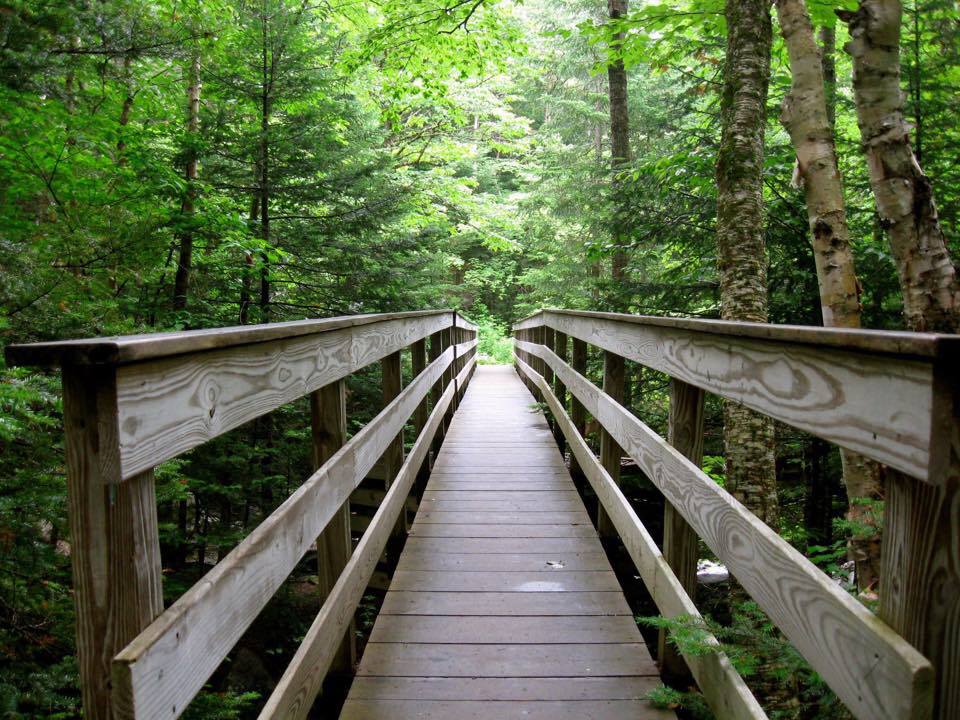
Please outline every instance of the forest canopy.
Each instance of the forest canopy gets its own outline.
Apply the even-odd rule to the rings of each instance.
[[[953,262],[960,254],[960,9],[954,0],[776,0],[633,0],[385,0],[374,2],[287,0],[11,0],[0,7],[0,344],[228,326],[363,313],[454,307],[480,326],[483,361],[510,362],[510,325],[543,306],[807,325],[958,332],[960,291]],[[62,404],[58,374],[0,365],[0,716],[76,718],[80,715],[64,477]],[[878,597],[880,470],[813,437],[710,401],[704,468],[748,507],[869,605]],[[300,405],[287,407],[157,468],[166,600],[175,598],[264,518],[309,474],[309,426]],[[731,614],[723,601],[725,624],[753,634],[744,655],[768,710],[793,718],[846,717],[820,680],[785,646],[767,642],[765,621],[749,602]],[[274,676],[311,620],[295,587],[277,601],[245,647],[265,674]],[[263,689],[227,665],[189,712],[203,719],[255,716]],[[665,377],[630,364],[626,404],[664,435],[669,402]],[[375,369],[350,378],[351,433],[380,409]],[[881,20],[896,8],[897,64],[882,72],[863,59],[880,47]],[[765,452],[743,451],[745,435],[764,438]],[[909,181],[911,195],[893,188],[881,172]],[[764,662],[774,662],[776,680],[761,679]],[[692,712],[696,701],[670,696]]]

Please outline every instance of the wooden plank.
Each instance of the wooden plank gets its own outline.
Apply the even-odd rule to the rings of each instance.
[[[137,717],[174,717],[180,714],[273,595],[333,515],[337,512],[414,410],[427,391],[452,360],[452,349],[434,363],[315,473],[217,565],[115,657],[113,672],[114,687],[122,687]]]
[[[498,492],[506,488],[514,491],[541,492],[565,489],[569,486],[568,482],[561,479],[537,481],[532,480],[526,481],[515,481],[511,482],[507,479],[495,480],[490,481],[474,479],[465,481],[451,481],[431,480],[426,490],[432,492],[456,491],[460,490],[483,491],[491,491]]]
[[[431,676],[458,677],[529,677],[637,676],[657,673],[643,643],[593,644],[480,644],[466,645],[406,643],[372,643],[367,646],[362,667],[357,675],[370,676],[401,676],[408,677]]]
[[[703,447],[704,391],[675,379],[671,379],[668,442],[699,468],[702,463]],[[696,577],[699,543],[699,539],[691,527],[669,502],[664,502],[663,556],[672,569],[685,593],[693,600],[696,596],[697,581]],[[658,639],[658,657],[662,671],[676,679],[689,675],[689,671],[673,644],[668,642],[667,632],[661,628]]]
[[[356,677],[351,687],[351,699],[414,700],[449,700],[484,701],[495,700],[519,702],[540,700],[563,701],[630,700],[643,697],[660,683],[659,677],[651,676],[621,677],[540,678],[533,684],[526,678],[455,678],[433,677],[428,678]],[[631,714],[623,714],[617,720],[637,717]],[[454,714],[449,718],[460,718]],[[579,715],[581,719],[590,715]]]
[[[555,357],[546,358],[587,408],[599,420],[734,575],[753,598],[858,718],[912,718],[930,710],[933,674],[931,666],[916,650],[732,497],[656,433]]]
[[[110,688],[110,661],[113,655],[162,612],[161,566],[153,470],[148,471],[119,484],[119,453],[116,420],[115,372],[112,368],[66,367],[62,375],[68,510],[76,617],[78,666],[85,718],[111,719],[111,703],[122,707],[128,701],[122,690]]]
[[[537,524],[469,524],[457,525],[424,523],[414,525],[410,531],[410,537],[461,538],[564,538],[596,537],[596,532],[591,524],[582,525],[572,524],[553,525]]]
[[[685,617],[695,620],[700,618],[699,611],[676,577],[625,496],[596,458],[568,416],[561,412],[557,399],[550,392],[546,397],[554,412],[574,454],[634,563],[661,614],[668,618]],[[711,707],[718,716],[732,720],[763,720],[766,715],[724,652],[718,651],[685,656],[686,662]],[[531,381],[546,386],[544,379],[534,374],[530,366],[520,365],[521,372],[529,373]],[[566,374],[561,368],[557,373],[565,378],[578,377],[585,386],[590,382],[575,373]],[[716,648],[720,645],[715,638],[706,633],[703,642]],[[576,395],[576,387],[568,386]]]
[[[578,499],[560,500],[530,498],[525,500],[521,497],[508,500],[445,500],[439,495],[433,499],[422,502],[420,506],[425,517],[440,513],[459,512],[474,513],[479,517],[481,513],[497,512],[506,515],[513,513],[523,513],[524,518],[540,514],[570,514],[582,517],[585,512]],[[531,522],[536,520],[532,517]]]
[[[464,571],[481,572],[499,571],[505,573],[549,570],[560,573],[569,572],[607,570],[610,566],[602,550],[581,552],[541,553],[534,552],[489,554],[463,553],[428,553],[407,548],[400,559],[398,570]],[[526,543],[522,550],[527,550]]]
[[[453,717],[459,720],[575,720],[622,720],[627,717],[636,720],[644,720],[675,717],[667,712],[654,709],[644,700],[538,701],[534,702],[518,701],[497,702],[493,701],[369,700],[350,700],[345,704],[340,720],[448,720]]]
[[[550,570],[544,562],[542,570],[534,572],[497,572],[434,570],[428,571],[398,570],[394,575],[390,590],[418,592],[436,591],[483,592],[527,592],[620,591],[620,586],[612,571],[560,572]]]
[[[935,477],[937,468],[931,466],[931,449],[943,442],[932,422],[933,390],[932,362],[925,360],[850,351],[819,344],[811,345],[663,327],[548,313],[547,320],[552,327],[713,393],[742,404],[771,417],[896,468],[923,481]]]
[[[513,488],[503,488],[497,491],[451,490],[453,491],[429,491],[424,495],[423,502],[438,501],[450,502],[469,501],[491,502],[506,501],[530,502],[540,499],[544,501],[577,501],[578,495],[572,487],[567,487],[554,490],[545,491],[537,495],[532,495],[524,491],[518,491]]]
[[[579,617],[557,616],[513,617],[462,617],[385,615],[378,619],[370,637],[370,643],[498,644],[559,644],[622,643],[625,638],[636,637],[636,626],[633,618],[625,616],[591,616]],[[565,573],[569,575],[577,575],[581,573]]]
[[[467,524],[518,525],[544,524],[548,525],[569,524],[590,524],[590,520],[584,510],[558,511],[529,510],[522,512],[482,511],[475,508],[458,511],[437,511],[427,508],[418,513],[415,524],[452,524],[456,525]],[[539,502],[531,508],[539,508]]]
[[[198,355],[186,355],[121,366],[117,370],[118,424],[121,448],[121,476],[125,478],[171,458],[281,406],[340,379],[449,323],[449,316],[428,316],[409,320],[393,320],[334,330],[320,334],[211,351]]]
[[[446,326],[452,322],[451,310],[428,310],[396,313],[365,314],[318,319],[185,331],[59,341],[7,346],[6,355],[8,365],[23,365],[44,366],[100,364],[108,365],[129,363],[166,357],[326,333],[334,330],[399,320],[414,320],[434,316],[446,319]]]
[[[381,608],[381,614],[408,615],[438,615],[459,616],[463,615],[512,616],[557,615],[584,616],[593,615],[632,615],[621,592],[513,593],[491,592],[416,592],[390,591],[387,595]]]
[[[609,351],[604,351],[603,391],[619,403],[623,403],[625,386],[625,363],[623,357]],[[600,462],[611,478],[617,485],[620,481],[620,470],[622,450],[606,429],[601,426],[600,439]],[[597,514],[597,529],[601,537],[615,537],[615,531],[602,505],[598,505]],[[552,378],[544,376],[545,380],[549,386]]]
[[[311,394],[312,463],[314,472],[319,470],[347,441],[346,382],[340,380]],[[318,592],[321,604],[327,598],[348,561],[352,552],[350,503],[349,499],[332,518],[317,540]],[[347,629],[342,643],[332,663],[334,672],[351,673],[356,660],[355,624],[351,622]]]
[[[354,554],[331,595],[310,627],[295,655],[258,716],[263,720],[274,717],[293,718],[306,718],[320,689],[336,647],[334,640],[353,614],[374,571],[416,476],[453,397],[454,387],[449,385],[434,408],[424,431],[416,442],[390,489],[370,528],[362,537]],[[408,389],[425,380],[421,385],[425,394],[434,381],[429,369],[413,380]]]

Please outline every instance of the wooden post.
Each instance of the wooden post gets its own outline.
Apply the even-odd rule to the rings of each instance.
[[[557,356],[566,363],[567,360],[567,348],[568,344],[566,334],[556,331],[554,345],[554,351]],[[554,393],[565,411],[567,407],[566,388],[559,376],[554,376]],[[555,433],[556,438],[561,454],[565,454],[565,437],[561,429],[558,427]]]
[[[698,467],[702,464],[703,446],[704,392],[696,387],[675,379],[670,380],[670,405],[668,442]],[[664,519],[663,556],[676,575],[683,589],[691,599],[696,600],[696,571],[698,556],[698,536],[669,501],[665,499]],[[658,641],[658,655],[662,674],[674,680],[685,680],[689,678],[690,672],[675,646],[667,642],[667,632],[661,628]]]
[[[452,339],[452,328],[441,329],[441,352],[445,351],[451,345]],[[446,434],[449,424],[452,412],[452,402],[451,407],[446,413],[438,431],[439,439],[442,441]],[[441,392],[445,391],[453,377],[452,364],[442,373],[442,379]]]
[[[427,359],[425,338],[411,344],[412,370],[414,379],[425,370]],[[415,410],[413,417],[414,431],[418,439],[426,424],[429,414],[428,401],[426,396]],[[417,499],[421,496],[426,482],[429,469],[429,458],[425,458],[423,465],[418,470],[414,488]]]
[[[347,442],[346,385],[344,379],[323,387],[310,394],[312,435],[312,461],[314,470],[318,469]],[[350,505],[348,500],[332,518],[317,540],[318,591],[322,603],[329,595],[352,554],[352,544],[350,526]],[[351,622],[341,645],[330,667],[331,672],[351,674],[356,660],[355,625]]]
[[[879,616],[892,628],[931,661],[936,674],[935,705],[932,717],[938,720],[960,719],[960,540],[957,535],[960,524],[960,376],[955,365],[940,360],[934,370],[934,415],[935,431],[944,449],[949,445],[949,455],[941,477],[931,479],[941,484],[931,485],[890,469],[886,473],[884,515],[881,559]]]
[[[383,405],[386,406],[400,394],[402,388],[401,359],[401,352],[397,351],[386,356],[381,360]],[[385,489],[389,489],[403,463],[404,455],[403,431],[401,430],[388,446],[383,455],[385,474]],[[400,513],[393,534],[395,538],[403,537],[407,531],[407,512],[405,503],[403,509]]]
[[[604,351],[604,373],[602,389],[615,401],[619,403],[623,402],[624,386],[624,373],[625,365],[623,357],[609,351]],[[619,484],[622,450],[605,429],[601,428],[600,462],[606,470],[615,483]],[[598,506],[598,516],[597,529],[601,537],[616,537],[616,531],[602,506]]]
[[[443,347],[443,342],[442,331],[438,331],[430,335],[429,356],[429,360],[431,363],[439,358],[442,352]],[[431,407],[436,407],[444,390],[444,374],[433,386],[430,393],[431,403]],[[441,427],[438,428],[432,444],[432,458],[435,458],[439,452],[440,446],[442,442],[442,436],[443,428],[441,422]]]
[[[572,368],[581,375],[586,375],[587,359],[587,346],[586,342],[577,338],[573,338],[572,345]],[[571,421],[582,438],[585,434],[586,422],[586,411],[582,403],[571,392]],[[571,473],[578,484],[582,484],[584,477],[583,473],[575,457],[571,457]]]
[[[541,340],[543,345],[546,349],[553,350],[554,345],[555,335],[553,328],[548,327],[545,325],[541,327]],[[544,359],[541,363],[541,372],[548,386],[553,384],[554,376],[553,370]],[[555,438],[558,436],[562,437],[562,431],[560,431],[551,413],[547,412],[548,422]],[[541,398],[541,402],[545,402],[545,398]]]
[[[65,366],[62,373],[68,509],[70,528],[79,672],[85,718],[105,720],[113,717],[110,676],[112,658],[163,611],[161,566],[153,470],[147,471],[121,482],[115,368],[109,367]]]

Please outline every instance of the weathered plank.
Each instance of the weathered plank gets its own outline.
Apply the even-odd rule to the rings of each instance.
[[[454,718],[461,720],[620,720],[627,717],[636,720],[647,720],[673,717],[669,713],[652,708],[646,700],[628,700],[550,701],[441,701],[419,700],[352,700],[345,705],[340,720],[447,720]]]
[[[587,409],[598,419],[710,548],[726,564],[741,584],[858,718],[918,718],[930,713],[932,694],[932,669],[929,663],[901,637],[847,593],[652,430],[549,352],[543,354],[570,391],[578,395]],[[528,365],[523,372],[534,373]]]
[[[436,380],[452,360],[452,349],[437,360],[300,487],[228,555],[114,658],[113,682],[130,701],[127,714],[138,718],[177,717],[249,626],[332,517],[340,509]]]
[[[321,686],[336,648],[336,638],[352,617],[386,544],[422,463],[454,395],[454,387],[451,383],[430,415],[423,433],[419,437],[388,491],[385,499],[330,596],[311,626],[290,664],[260,713],[260,718],[306,718]],[[408,390],[422,380],[425,394],[434,381],[429,368],[408,386]]]
[[[849,350],[826,343],[820,333],[799,332],[794,335],[809,338],[813,344],[725,334],[550,312],[544,315],[551,327],[718,395],[743,404],[766,415],[894,467],[923,480],[934,479],[946,458],[931,455],[931,448],[942,444],[941,429],[932,424],[933,390],[933,366],[929,359]],[[934,336],[925,344],[906,344],[915,349],[950,348],[950,340]]]
[[[407,320],[390,320],[311,335],[211,351],[198,355],[186,355],[120,366],[117,371],[118,415],[117,421],[121,447],[121,475],[123,479],[182,453],[240,425],[344,377],[449,324],[450,316],[429,316]]]
[[[642,643],[520,644],[422,644],[407,642],[403,643],[372,643],[367,646],[359,676],[405,676],[409,677],[432,676],[457,677],[543,677],[630,676],[654,674],[656,670]]]
[[[513,593],[491,592],[399,592],[388,592],[381,609],[381,614],[406,615],[446,615],[451,616],[474,615],[528,616],[543,615],[564,615],[577,616],[600,615],[631,615],[630,610],[621,592]]]
[[[462,524],[458,525],[422,523],[414,525],[410,531],[410,537],[461,538],[565,538],[596,537],[596,532],[591,524],[501,524]]]
[[[556,397],[548,393],[546,398],[568,440],[570,448],[622,541],[661,614],[667,618],[686,617],[694,621],[700,618],[699,611],[669,566],[623,493],[591,451],[569,417],[562,410]],[[686,656],[688,664],[704,695],[718,717],[733,720],[760,720],[767,717],[728,658],[722,651]],[[531,381],[546,387],[545,380],[522,363],[520,369]],[[711,635],[705,635],[704,642],[715,647],[719,644]],[[556,376],[566,378],[583,376],[565,373],[561,368]],[[577,388],[567,386],[576,396]]]
[[[443,511],[426,508],[417,514],[416,524],[452,524],[457,525],[466,524],[519,525],[544,524],[548,525],[571,524],[590,525],[590,519],[582,509],[571,511],[545,511],[537,503],[524,512],[517,511],[511,512],[472,509],[457,511]]]
[[[589,644],[622,643],[624,638],[635,637],[635,621],[627,616],[589,616],[581,617],[559,616],[511,617],[493,616],[463,616],[459,617],[386,615],[379,618],[370,636],[370,643],[482,644]]]
[[[526,678],[456,678],[356,677],[351,688],[351,699],[418,700],[512,701],[516,702],[546,700],[551,701],[564,701],[631,700],[643,697],[660,683],[659,676],[616,677],[540,678],[533,684]],[[623,714],[616,719],[637,718],[636,714]],[[455,713],[445,717],[460,718]],[[575,717],[589,718],[589,714]]]
[[[460,553],[429,553],[408,549],[403,554],[397,570],[454,571],[488,572],[495,571],[506,573],[550,570],[557,573],[606,570],[610,567],[602,550],[573,553],[537,553],[533,552],[492,554]]]
[[[532,592],[619,591],[620,587],[615,575],[610,570],[596,571],[566,572],[553,571],[544,562],[540,570],[533,572],[462,571],[440,570],[398,570],[394,575],[391,585],[391,591],[487,592]]]

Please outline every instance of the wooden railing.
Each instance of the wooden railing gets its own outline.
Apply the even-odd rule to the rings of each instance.
[[[693,601],[699,535],[855,716],[864,720],[915,718],[960,719],[960,405],[960,337],[896,332],[855,331],[647,317],[545,309],[515,325],[517,369],[531,388],[547,404],[576,461],[598,497],[601,508],[600,529],[612,527],[621,538],[662,615],[700,617]],[[879,616],[874,615],[700,470],[704,392],[714,393],[887,465]],[[722,652],[683,658],[719,718],[766,717]],[[666,441],[623,406],[624,358],[671,376],[670,439]],[[663,549],[657,547],[617,485],[622,450],[664,494],[666,511]],[[585,377],[588,343],[604,351],[604,380],[600,390]],[[602,427],[599,461],[583,439],[586,412]],[[674,651],[660,639],[663,664],[676,662]],[[568,339],[572,339],[572,366],[568,362]]]
[[[439,438],[475,368],[476,327],[450,310],[348,317],[151,335],[8,346],[8,364],[62,367],[68,494],[77,625],[77,645],[85,718],[176,718],[181,714],[312,545],[317,544],[325,602],[260,717],[305,717],[332,662],[351,662],[350,622],[391,533],[403,532],[405,500],[432,444]],[[153,467],[261,415],[308,394],[311,398],[315,473],[191,589],[164,611],[161,589],[161,564]],[[384,410],[347,442],[344,377],[379,360],[383,371]],[[382,455],[389,489],[352,555],[349,531],[349,496]],[[410,347],[414,378],[401,390],[401,351]],[[418,437],[404,458],[403,428],[412,417]]]

